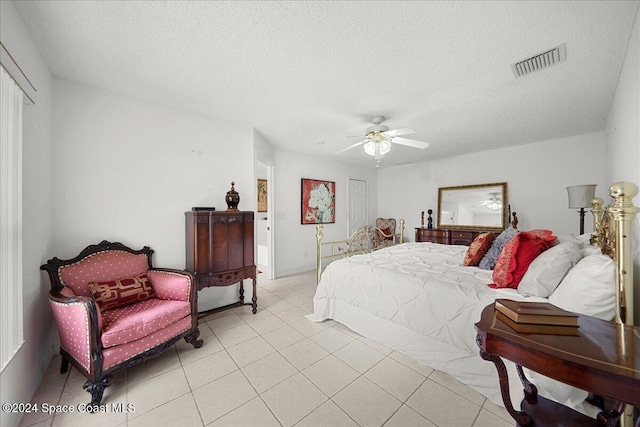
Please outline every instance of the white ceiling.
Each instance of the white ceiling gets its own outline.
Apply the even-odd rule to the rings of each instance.
[[[380,167],[421,161],[603,130],[640,2],[588,1],[425,2],[375,1],[222,2],[120,1],[17,1],[17,7],[54,76],[206,114],[255,128],[276,147],[373,167],[376,162],[359,148],[337,155],[333,153],[359,140],[348,135],[363,135],[372,115],[385,115],[389,128],[408,127],[418,131],[409,138],[430,142],[430,149],[420,150],[394,145]],[[566,42],[567,61],[516,80],[509,65],[553,47]]]

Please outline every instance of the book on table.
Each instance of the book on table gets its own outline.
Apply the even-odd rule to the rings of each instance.
[[[578,317],[576,314],[569,312],[547,302],[540,302],[518,301],[506,299],[496,299],[494,305],[495,309],[515,323],[521,323],[547,325],[552,325],[578,327]]]
[[[515,322],[501,312],[499,311],[495,311],[495,317],[518,333],[535,334],[556,335],[579,336],[578,327],[574,326],[538,324],[530,323],[519,323]]]

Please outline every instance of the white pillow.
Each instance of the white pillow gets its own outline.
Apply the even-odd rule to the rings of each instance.
[[[573,242],[577,243],[581,246],[584,242],[573,235],[562,235],[557,237],[557,244],[559,244],[569,242]]]
[[[615,314],[616,295],[615,286],[615,268],[613,260],[605,255],[597,254],[588,256],[579,261],[569,272],[549,298],[550,303],[566,310],[595,317],[606,320],[612,320]]]
[[[535,258],[528,268],[518,286],[517,290],[521,295],[548,298],[560,283],[570,269],[580,261],[582,254],[579,243],[573,241],[569,241],[552,247]]]
[[[588,245],[590,241],[592,234],[593,233],[587,233],[576,236],[576,239]]]
[[[582,251],[583,258],[584,257],[597,254],[602,254],[600,247],[588,244],[584,246],[583,246],[581,251]]]

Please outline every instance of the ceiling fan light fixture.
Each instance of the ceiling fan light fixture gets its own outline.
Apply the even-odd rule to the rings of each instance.
[[[365,153],[376,158],[378,160],[391,151],[391,138],[381,133],[376,135],[372,138],[368,138],[368,141],[363,145]]]
[[[366,129],[364,138],[358,142],[335,153],[338,154],[347,151],[359,146],[363,147],[366,154],[376,159],[379,166],[380,161],[391,149],[391,144],[397,144],[420,149],[425,149],[430,145],[426,142],[413,140],[401,136],[415,133],[416,131],[410,128],[399,128],[390,130],[388,126],[381,124],[385,120],[385,116],[374,116],[371,120],[373,125]]]
[[[498,210],[502,209],[502,201],[500,200],[491,200],[490,202],[486,204],[486,207],[491,210]]]

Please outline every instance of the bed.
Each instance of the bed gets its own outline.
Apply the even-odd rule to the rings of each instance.
[[[617,191],[619,184],[612,186],[613,205],[603,209],[596,203],[593,211],[597,230],[596,235],[577,238],[567,236],[535,258],[525,273],[544,279],[560,260],[555,248],[580,248],[580,259],[574,254],[568,268],[548,296],[527,285],[528,292],[510,288],[491,288],[487,285],[494,282],[494,272],[474,266],[462,266],[469,247],[426,243],[399,243],[366,253],[352,255],[329,263],[321,275],[319,266],[319,281],[314,300],[314,312],[306,317],[317,323],[332,318],[358,333],[403,353],[433,368],[447,373],[502,406],[499,383],[494,365],[480,358],[475,340],[474,323],[479,320],[482,309],[498,298],[533,301],[548,301],[569,310],[611,320],[620,317],[621,307],[628,319],[632,319],[632,309],[626,301],[631,301],[631,283],[617,285],[614,270],[618,265],[631,262],[631,249],[617,251],[611,241],[618,232],[620,244],[630,245],[629,236],[630,219],[637,209],[630,202],[637,192],[637,186],[623,182],[625,191]],[[592,416],[600,410],[585,403],[586,392],[528,372],[529,377],[538,387],[540,394]],[[522,390],[514,365],[508,364],[512,402],[521,402]],[[615,218],[615,207],[624,206],[628,213],[624,222]],[[574,290],[577,284],[594,275],[592,288]],[[587,269],[589,262],[596,262],[599,273]],[[594,244],[600,244],[613,259],[602,254]],[[588,258],[584,268],[579,264]],[[524,234],[512,229],[512,234]],[[580,296],[585,290],[588,295]],[[632,270],[627,264],[626,271]]]

